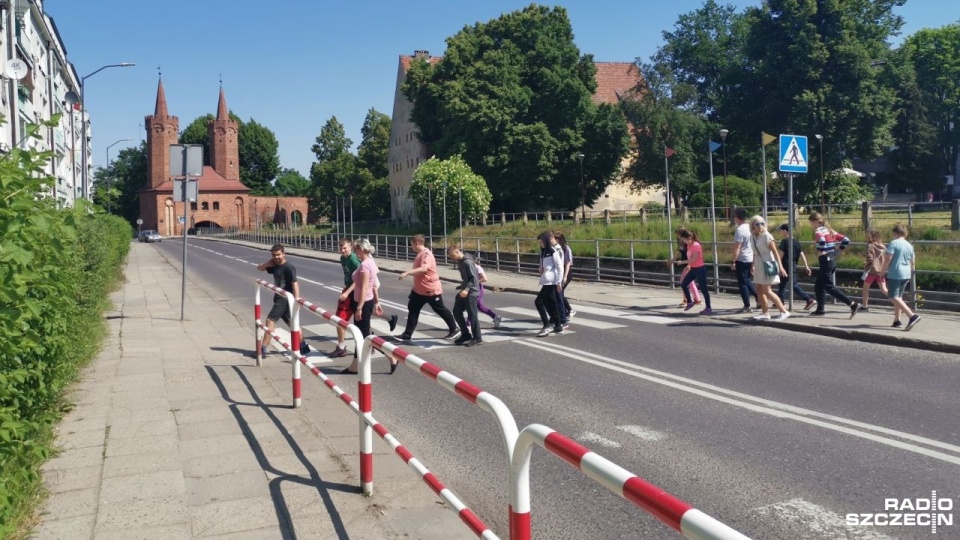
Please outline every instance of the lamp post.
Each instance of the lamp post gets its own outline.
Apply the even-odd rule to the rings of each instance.
[[[583,162],[585,155],[579,152],[578,157],[580,165],[580,173],[581,195],[581,221],[585,221],[585,187],[583,169]]]
[[[80,88],[81,94],[80,98],[81,106],[81,126],[82,136],[81,140],[82,146],[82,165],[81,176],[84,197],[89,198],[89,193],[87,163],[87,130],[85,112],[86,105],[85,100],[85,80],[106,69],[120,67],[131,67],[136,65],[134,63],[122,62],[124,63],[106,65],[85,76],[81,77],[80,84]]]
[[[820,192],[821,212],[824,213],[825,209],[824,176],[823,149],[823,136],[820,134],[816,134],[815,137],[818,141],[819,150],[820,158]]]
[[[460,241],[459,243],[462,250],[464,248],[463,241],[463,229],[464,225],[462,205],[462,190],[463,186],[462,182],[462,178],[460,178],[459,181],[458,197],[459,215],[458,219],[459,223],[460,235]]]
[[[107,146],[106,150],[105,175],[106,175],[104,179],[107,182],[110,178],[109,170],[110,162],[110,149],[114,146],[122,142],[128,142],[134,140],[129,138],[124,138],[126,139],[121,139]],[[110,213],[111,212],[110,203],[110,195],[105,193],[106,197],[107,207],[107,212]]]
[[[724,203],[726,218],[730,220],[730,209],[728,203],[727,173],[727,164],[725,139],[729,132],[727,129],[720,129],[719,134],[721,138],[722,144],[723,169],[724,187]]]

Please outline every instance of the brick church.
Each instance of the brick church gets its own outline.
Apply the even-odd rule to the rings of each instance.
[[[308,203],[305,197],[254,196],[246,186],[240,182],[238,132],[238,123],[229,117],[224,91],[221,87],[216,118],[208,124],[209,144],[207,158],[198,187],[199,193],[198,202],[190,202],[189,228],[217,228],[237,230],[249,230],[272,224],[280,228],[298,227],[307,223]],[[183,203],[173,201],[173,181],[170,175],[169,145],[178,144],[179,132],[179,117],[169,115],[162,80],[158,84],[154,115],[145,116],[147,138],[148,184],[140,192],[140,217],[143,221],[141,230],[153,229],[165,236],[182,235],[182,226],[179,221],[184,212]]]

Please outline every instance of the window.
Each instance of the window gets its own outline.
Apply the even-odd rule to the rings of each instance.
[[[220,206],[219,201],[215,201],[214,203],[213,201],[213,210],[215,210],[215,211],[220,209]]]
[[[201,209],[205,211],[208,210],[209,210],[209,203],[207,202],[202,202],[201,205]]]
[[[196,202],[192,202],[190,204],[192,212],[197,210],[197,204]]]

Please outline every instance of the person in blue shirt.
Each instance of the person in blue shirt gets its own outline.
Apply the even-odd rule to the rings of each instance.
[[[901,224],[896,224],[892,230],[894,238],[888,245],[885,252],[884,271],[888,285],[889,297],[894,307],[894,321],[891,327],[898,328],[903,326],[900,318],[901,312],[909,318],[904,330],[909,331],[920,321],[921,317],[912,311],[902,298],[903,293],[914,274],[916,269],[916,256],[912,245],[906,239],[908,229]]]

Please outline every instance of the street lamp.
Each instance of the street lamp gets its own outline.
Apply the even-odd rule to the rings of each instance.
[[[725,139],[729,132],[727,129],[720,129],[719,132],[721,138],[722,144],[723,169],[724,185],[724,202],[725,212],[727,219],[730,219],[730,209],[728,205],[727,171],[727,164]]]
[[[816,134],[815,137],[818,141],[819,150],[820,158],[820,190],[821,210],[822,214],[825,211],[824,177],[823,147],[823,136],[820,134]]]
[[[581,221],[585,221],[585,187],[583,169],[583,162],[585,155],[579,152],[578,157],[580,164],[580,173],[581,195]]]
[[[89,192],[87,166],[87,129],[85,115],[85,110],[86,106],[85,99],[85,80],[106,69],[118,67],[131,67],[136,65],[132,63],[125,62],[123,63],[106,65],[83,77],[81,77],[80,84],[81,95],[80,99],[81,105],[82,149],[82,167],[81,176],[84,196],[89,198]]]
[[[107,181],[111,178],[109,171],[110,161],[110,149],[114,146],[122,142],[128,142],[134,140],[129,138],[125,138],[117,141],[107,146],[106,151],[106,159],[104,171],[105,171],[105,176],[104,180]],[[104,194],[108,196],[106,197],[107,207],[107,212],[110,213],[110,198],[109,194]]]

